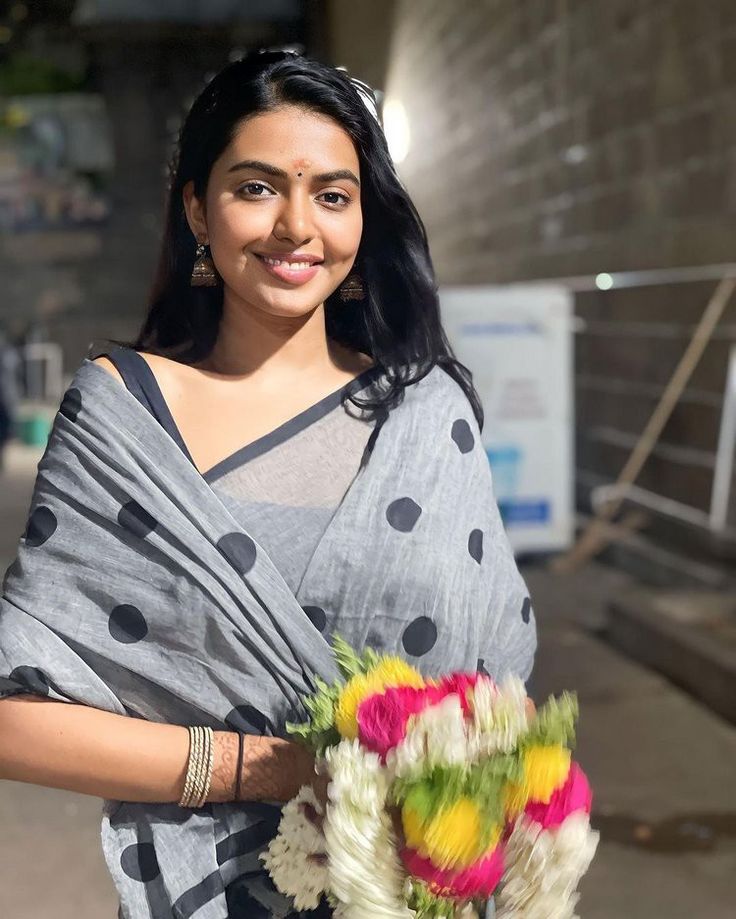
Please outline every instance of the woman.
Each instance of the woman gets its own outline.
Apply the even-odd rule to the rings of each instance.
[[[169,193],[164,240],[150,308],[139,337],[82,362],[64,398],[37,476],[28,524],[6,578],[0,614],[0,769],[0,776],[103,796],[103,846],[126,919],[290,915],[289,903],[274,890],[257,860],[279,823],[279,805],[316,776],[310,755],[286,739],[285,722],[302,715],[301,701],[316,677],[335,678],[329,635],[400,653],[428,674],[461,668],[530,675],[535,644],[534,617],[493,499],[490,471],[480,441],[481,409],[467,370],[454,359],[441,326],[435,282],[423,224],[395,173],[367,88],[341,71],[288,52],[257,52],[224,68],[196,99],[183,125]]]

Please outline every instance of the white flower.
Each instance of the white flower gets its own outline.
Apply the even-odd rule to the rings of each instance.
[[[344,919],[411,919],[416,914],[407,907],[404,895],[405,873],[400,861],[391,820],[386,808],[388,779],[377,755],[363,750],[358,741],[344,740],[326,753],[331,779],[328,791],[329,802],[323,828],[327,844],[329,885],[332,894],[339,902],[337,914]]]
[[[508,675],[499,686],[486,679],[479,679],[472,691],[473,736],[474,758],[485,758],[495,753],[510,753],[516,746],[520,735],[528,730],[528,716],[526,708],[527,696],[523,681],[515,675]]]
[[[270,843],[267,851],[259,855],[274,882],[281,892],[294,898],[294,905],[297,910],[310,910],[316,908],[329,883],[325,855],[326,843],[323,833],[304,813],[304,805],[311,806],[321,815],[323,810],[311,786],[304,785],[292,800],[284,806],[277,834]]]
[[[417,716],[411,716],[408,722],[405,737],[399,744],[389,751],[386,757],[386,768],[392,777],[417,778],[424,772],[426,752],[426,738],[423,730],[412,730]]]
[[[389,779],[377,754],[364,750],[357,739],[350,741],[342,741],[337,745],[327,749],[325,759],[330,777],[328,792],[329,800],[339,803],[341,807],[352,809],[358,814],[366,813],[377,815],[383,811],[389,788]]]
[[[387,755],[387,767],[392,774],[398,777],[415,776],[436,765],[465,765],[469,763],[468,734],[460,697],[456,694],[450,694],[436,704],[430,706],[409,719],[405,739]]]
[[[587,813],[579,811],[570,815],[559,827],[546,830],[523,815],[517,820],[505,850],[506,869],[496,896],[497,919],[574,919],[576,905],[579,898],[576,888],[591,862],[599,840],[599,833],[591,829]]]

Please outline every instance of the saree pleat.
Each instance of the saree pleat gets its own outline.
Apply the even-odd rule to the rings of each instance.
[[[313,689],[315,674],[331,681],[336,675],[328,640],[335,631],[354,644],[402,654],[426,674],[481,668],[498,678],[511,671],[529,677],[536,641],[533,609],[505,534],[493,493],[491,471],[470,406],[459,386],[439,366],[410,388],[374,437],[370,459],[354,479],[317,546],[297,591],[292,591],[265,550],[235,518],[176,443],[135,398],[102,367],[85,358],[67,390],[38,469],[27,526],[4,581],[0,612],[0,696],[28,692],[154,721],[285,736],[285,721],[303,716],[302,697]],[[194,810],[168,804],[104,801],[101,841],[125,919],[220,919],[234,914],[286,917],[292,909],[262,871],[257,857],[275,832],[281,809],[276,803],[209,804]],[[324,628],[317,629],[304,609],[324,610]]]

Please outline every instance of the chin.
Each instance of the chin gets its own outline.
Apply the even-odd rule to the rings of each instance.
[[[313,295],[309,296],[303,291],[281,291],[275,295],[260,296],[247,300],[248,302],[260,304],[261,308],[272,315],[289,316],[299,316],[306,315],[312,312],[323,303],[325,298],[320,298]]]

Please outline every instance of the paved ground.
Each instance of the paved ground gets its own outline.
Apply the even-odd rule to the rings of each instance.
[[[540,647],[532,687],[537,700],[565,688],[578,690],[582,709],[577,756],[590,775],[596,792],[595,821],[603,833],[598,855],[585,882],[578,914],[585,919],[726,919],[735,915],[736,880],[736,729],[651,672],[625,658],[596,637],[595,630],[604,617],[607,599],[631,584],[626,575],[596,563],[570,579],[556,579],[541,565],[523,566],[540,624]],[[96,799],[0,781],[0,919],[114,919],[116,902],[98,846],[99,805]],[[23,529],[38,451],[15,449],[0,484],[0,575],[12,560],[18,538]]]

